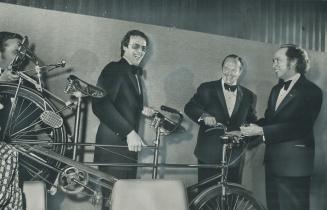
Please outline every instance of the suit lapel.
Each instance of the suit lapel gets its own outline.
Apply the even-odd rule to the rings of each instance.
[[[275,112],[275,114],[279,113],[288,103],[290,103],[297,94],[297,90],[295,90],[294,86],[291,91],[290,89],[290,92],[288,93],[280,104]]]
[[[132,84],[133,84],[134,90],[135,91],[138,96],[139,94],[138,86],[136,78],[134,74],[132,74],[131,70],[128,74],[128,76]]]
[[[132,73],[132,66],[128,64],[128,63],[125,59],[121,59],[121,62],[125,63],[127,70],[127,74],[130,81],[132,83],[135,94],[139,100],[141,108],[142,106],[143,108],[143,94],[141,81],[140,77],[138,77],[139,81],[140,89],[141,92],[139,92],[139,88],[137,82],[136,76]]]
[[[275,110],[275,115],[285,108],[285,106],[291,102],[298,94],[298,89],[302,82],[303,78],[301,76],[298,81],[297,81],[289,92],[285,97],[278,107],[276,111]],[[278,91],[276,99],[274,100],[275,106],[276,104],[277,99],[279,92],[280,91]]]
[[[225,115],[227,118],[228,120],[230,117],[228,113],[228,110],[226,102],[223,91],[222,86],[221,80],[222,79],[218,80],[217,87],[217,91],[218,99],[223,109],[223,111]]]
[[[239,85],[237,89],[237,94],[234,108],[232,113],[231,118],[235,117],[236,113],[237,114],[240,107],[240,105],[242,101],[243,96],[244,94],[242,89]]]
[[[280,91],[280,88],[277,86],[275,86],[273,90],[272,94],[271,98],[272,97],[270,106],[271,110],[271,113],[275,113],[275,109],[277,101],[278,96]]]
[[[137,82],[136,75],[133,74],[132,70],[132,66],[129,64],[128,63],[125,59],[120,60],[125,63],[127,70],[126,69],[128,77],[134,88],[133,88],[136,94],[138,95],[142,95],[142,91],[140,78],[138,76],[140,88],[141,89],[141,93],[140,94],[138,84]]]
[[[140,76],[137,75],[139,80],[140,90],[140,105],[143,109],[143,102],[144,104],[143,97],[143,83]]]

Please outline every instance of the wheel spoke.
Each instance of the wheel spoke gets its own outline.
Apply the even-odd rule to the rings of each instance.
[[[27,130],[28,128],[29,127],[23,129],[23,130],[19,131],[14,134],[12,134],[12,136],[17,138],[19,136],[19,137],[22,136],[35,136],[39,134],[39,135],[46,134],[49,136],[51,135],[45,132],[41,132],[44,131],[48,131],[52,129],[51,127],[35,128],[36,129]],[[33,135],[28,135],[31,133],[36,133]],[[28,126],[31,127],[33,126]],[[24,132],[22,131],[24,130]],[[19,133],[20,135],[18,135]]]
[[[20,105],[19,111],[15,113],[14,112],[14,116],[16,114],[17,115],[14,121],[12,121],[12,126],[15,126],[10,129],[13,130],[25,120],[26,123],[26,121],[31,123],[35,120],[31,121],[32,120],[26,120],[26,118],[30,116],[36,112],[38,110],[36,109],[30,109],[34,111],[30,112],[30,113],[27,112],[29,108],[30,107],[32,106],[32,102],[31,102],[25,107],[23,111],[20,110],[23,108],[23,107],[25,100],[24,98],[23,101]],[[29,113],[26,116],[24,115],[22,115],[26,113]],[[17,102],[18,104],[18,99]],[[17,109],[17,106],[16,107]]]
[[[5,107],[2,111],[0,111],[1,126],[9,126],[1,132],[7,131],[2,135],[6,141],[19,144],[34,144],[44,144],[44,147],[59,154],[64,155],[65,149],[65,145],[53,145],[50,143],[64,143],[68,140],[63,126],[59,128],[53,128],[45,124],[41,121],[40,116],[44,111],[44,109],[58,113],[57,109],[52,104],[49,100],[40,95],[37,91],[21,86],[17,92],[17,85],[11,84],[0,84],[0,95],[3,99]],[[45,155],[40,155],[32,153],[29,157],[20,154],[20,163],[24,172],[24,181],[29,180],[41,180],[46,179],[49,181],[47,187],[49,188],[51,183],[55,178],[57,174],[51,169],[56,168],[60,168],[61,162],[50,158]],[[9,116],[10,107],[14,108],[11,115]],[[16,96],[15,107],[12,107],[13,105],[15,94]]]
[[[237,204],[239,199],[239,196],[237,194],[236,200],[234,204],[233,210],[237,210],[236,207]]]
[[[31,124],[30,124],[26,127],[22,128],[22,129],[15,132],[16,133],[11,134],[11,137],[15,137],[18,133],[19,134],[24,131],[28,130],[28,129],[33,127],[37,125],[39,125],[37,124],[42,122],[40,121],[36,121],[38,122],[31,122]],[[34,130],[31,130],[27,132],[33,131]]]
[[[264,209],[249,192],[245,190],[241,187],[230,185],[225,186],[226,190],[226,194],[222,197],[222,189],[220,185],[212,186],[211,190],[207,190],[199,194],[192,202],[190,206],[192,210],[264,210]]]

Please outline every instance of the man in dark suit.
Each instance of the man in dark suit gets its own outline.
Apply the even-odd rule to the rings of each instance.
[[[239,78],[244,68],[244,64],[241,58],[236,55],[229,55],[223,60],[222,67],[222,79],[201,84],[196,93],[192,98],[185,106],[184,111],[192,120],[200,125],[197,141],[197,144],[194,153],[198,159],[199,164],[209,164],[220,163],[222,155],[222,142],[219,138],[219,134],[206,133],[205,130],[219,122],[227,126],[227,130],[230,131],[238,130],[242,124],[247,123],[254,122],[256,119],[255,111],[256,97],[251,91],[242,86],[238,85]],[[240,183],[241,181],[240,165],[239,162],[228,169],[228,180],[231,181]],[[202,168],[198,168],[198,180],[200,181],[215,175],[218,171],[214,169]],[[241,148],[235,148],[232,152],[232,157],[235,157],[240,154]]]
[[[309,67],[309,59],[305,51],[293,45],[284,45],[275,54],[273,60],[273,69],[280,80],[280,83],[274,86],[271,91],[264,119],[258,122],[260,126],[253,124],[247,127],[241,127],[242,134],[246,136],[262,135],[266,146],[265,158],[266,180],[266,191],[268,210],[288,210],[292,209],[301,210],[309,210],[309,204],[310,181],[313,169],[314,151],[314,142],[313,127],[320,110],[322,102],[322,90],[310,81],[306,79],[304,75]]]
[[[146,53],[148,45],[148,38],[143,32],[136,30],[132,30],[126,34],[121,43],[121,54],[122,58],[117,62],[110,62],[102,71],[98,80],[97,85],[106,91],[106,97],[99,99],[94,99],[92,105],[94,114],[99,118],[100,122],[96,137],[96,143],[100,144],[121,145],[127,145],[129,148],[96,148],[94,160],[97,162],[118,163],[137,163],[137,152],[140,151],[143,143],[141,138],[138,134],[139,120],[143,109],[146,113],[149,108],[143,108],[143,96],[141,82],[142,68],[139,66]],[[115,167],[99,166],[100,170],[106,172],[119,178],[136,178],[136,167]]]

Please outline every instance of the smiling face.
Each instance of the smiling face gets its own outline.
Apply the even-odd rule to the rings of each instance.
[[[286,81],[289,78],[296,74],[295,67],[296,62],[293,62],[289,61],[286,55],[287,48],[280,48],[275,54],[273,60],[273,69],[276,74],[277,77]]]
[[[129,40],[129,44],[127,46],[123,46],[124,53],[123,57],[132,65],[134,65],[138,66],[141,62],[145,55],[147,46],[146,40],[140,36],[131,36]]]
[[[231,85],[235,85],[237,82],[240,76],[242,71],[241,68],[241,64],[239,60],[234,58],[227,58],[224,63],[222,69],[222,77],[225,83]]]

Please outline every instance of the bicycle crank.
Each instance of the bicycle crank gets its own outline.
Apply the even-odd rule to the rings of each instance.
[[[86,187],[89,181],[89,175],[85,171],[79,170],[79,169],[75,167],[70,166],[63,169],[59,176],[59,188],[64,192],[68,194],[77,194],[83,191]]]

